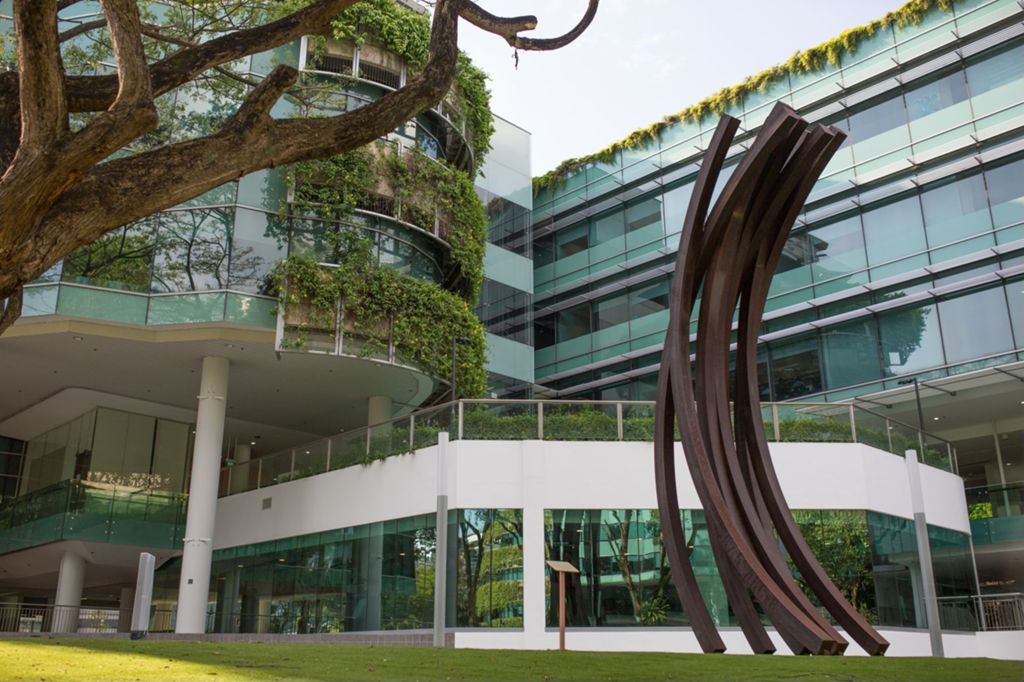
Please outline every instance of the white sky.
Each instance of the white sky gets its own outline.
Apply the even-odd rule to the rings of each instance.
[[[548,171],[564,159],[592,153],[638,129],[787,58],[798,50],[812,47],[850,28],[880,17],[901,4],[899,0],[602,0],[596,17],[587,32],[570,45],[554,52],[519,52],[519,70],[514,68],[513,51],[503,40],[463,22],[460,28],[460,46],[491,76],[492,110],[533,134],[532,161],[534,176]],[[535,14],[538,18],[537,38],[560,35],[577,23],[585,9],[587,0],[479,0],[482,6],[499,15]]]

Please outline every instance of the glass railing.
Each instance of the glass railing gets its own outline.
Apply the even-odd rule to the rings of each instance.
[[[1003,485],[979,486],[965,489],[973,539],[975,546],[1019,542],[1024,541],[1024,482],[1016,482]]]
[[[0,506],[0,554],[63,539],[165,548],[181,548],[184,533],[187,496],[183,494],[149,490],[128,489],[124,487],[73,480],[66,480],[19,497],[7,499]]]
[[[436,444],[439,431],[449,431],[451,440],[654,441],[654,401],[499,400],[462,400],[424,409],[405,416],[223,468],[221,472],[220,493],[222,497],[408,453]],[[861,407],[844,403],[764,403],[760,411],[768,442],[860,443],[901,456],[908,450],[918,451],[924,463],[951,472],[956,472],[955,450],[949,442]]]

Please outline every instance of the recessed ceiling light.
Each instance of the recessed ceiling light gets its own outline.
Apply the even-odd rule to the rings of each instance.
[[[73,335],[72,339],[79,342],[84,340],[85,339],[81,336],[76,336],[78,335],[74,336]]]
[[[256,444],[255,441],[251,441],[250,444],[250,446],[254,446]]]
[[[933,421],[938,421],[942,418],[935,416],[937,417],[933,417]]]
[[[226,343],[223,345],[227,348],[233,348],[235,347],[234,344],[230,343]]]

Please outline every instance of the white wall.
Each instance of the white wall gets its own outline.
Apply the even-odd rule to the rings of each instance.
[[[457,441],[448,446],[446,485],[450,508],[514,508],[523,510],[524,543],[524,629],[456,632],[456,647],[544,649],[557,647],[557,633],[545,628],[544,510],[553,509],[656,508],[652,444],[640,442]],[[430,447],[409,455],[339,470],[222,499],[218,503],[214,548],[266,541],[436,511],[438,447]],[[791,508],[871,510],[908,519],[913,519],[905,459],[864,445],[787,443],[771,445],[772,458]],[[686,628],[650,629],[585,629],[569,633],[568,646],[581,650],[700,651],[692,632]],[[961,478],[926,466],[921,468],[927,517],[930,524],[970,533]],[[993,640],[983,646],[975,635],[947,634],[947,656],[1007,655],[1008,643]],[[896,630],[884,633],[893,642],[892,655],[929,655],[928,631]],[[677,443],[677,479],[681,508],[701,508],[679,444]],[[731,652],[750,652],[745,639],[737,628],[722,631]],[[265,498],[271,499],[271,509],[262,509]],[[851,644],[850,653],[864,653]],[[779,652],[789,651],[779,640]]]
[[[455,441],[447,453],[449,508],[494,508],[549,509],[657,508],[651,443],[638,442]],[[218,504],[215,548],[229,547],[425,513],[436,509],[436,446],[364,466],[356,466],[221,499]],[[913,519],[904,459],[860,444],[772,443],[771,453],[787,501],[793,509],[865,509]],[[928,523],[966,533],[970,530],[961,478],[956,476],[927,466],[921,467]],[[681,508],[697,509],[701,506],[677,443],[677,478]],[[263,500],[270,497],[271,509],[262,510]]]
[[[692,631],[688,628],[594,628],[590,629],[568,629],[566,635],[566,649],[581,651],[630,651],[682,653],[700,653],[701,649]],[[943,633],[944,655],[951,658],[968,657],[984,657],[1011,660],[1024,660],[1024,649],[1021,645],[1022,633],[1018,632]],[[455,648],[529,649],[558,649],[558,631],[551,628],[536,636],[524,631],[501,630],[491,631],[482,629],[475,631],[464,630],[455,632]],[[886,655],[892,657],[931,657],[929,634],[926,630],[892,629],[879,629],[879,633],[891,643]],[[726,654],[750,654],[751,650],[739,628],[720,628],[720,634],[727,647]],[[776,646],[778,655],[793,655],[774,629],[769,629],[769,634]],[[865,656],[865,652],[852,642],[844,655]]]

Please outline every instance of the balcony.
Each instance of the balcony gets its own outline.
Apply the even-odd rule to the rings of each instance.
[[[171,549],[181,548],[184,531],[187,495],[74,480],[66,480],[3,502],[0,506],[0,554],[11,552],[60,540],[74,540]]]
[[[1004,485],[984,486],[968,488],[966,492],[973,539],[976,546],[1024,542],[1024,481]]]
[[[630,401],[461,400],[417,411],[409,415],[259,458],[221,471],[220,493],[222,497],[404,454],[437,444],[439,431],[449,431],[451,440],[643,441],[654,442],[654,402]],[[949,472],[956,472],[955,450],[948,442],[855,405],[835,403],[786,403],[764,403],[761,408],[765,434],[769,442],[861,443],[902,457],[909,448],[923,453],[922,462]]]

